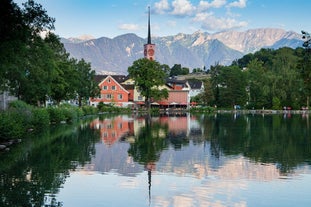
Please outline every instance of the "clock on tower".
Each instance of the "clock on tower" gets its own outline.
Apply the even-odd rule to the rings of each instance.
[[[144,45],[144,57],[150,60],[154,60],[155,58],[155,44],[153,44],[151,43],[151,39],[150,22],[150,9],[149,7],[148,18],[148,37],[147,44]]]

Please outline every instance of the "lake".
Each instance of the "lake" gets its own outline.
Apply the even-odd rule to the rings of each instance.
[[[135,115],[109,115],[88,119],[75,124],[56,126],[48,131],[24,140],[8,152],[0,154],[1,192],[0,206],[62,206],[66,207],[129,206],[189,207],[196,206],[311,206],[311,126],[309,114],[233,114],[198,115],[182,114],[147,117]]]

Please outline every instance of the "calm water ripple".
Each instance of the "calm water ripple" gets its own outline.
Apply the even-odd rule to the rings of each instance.
[[[311,134],[309,117],[298,115],[285,116],[279,115],[234,115],[230,114],[204,115],[198,116],[186,114],[175,116],[144,117],[119,115],[94,119],[87,125],[64,127],[22,144],[8,154],[1,154],[1,206],[63,206],[67,207],[90,206],[179,206],[183,207],[202,206],[311,206],[311,166]]]

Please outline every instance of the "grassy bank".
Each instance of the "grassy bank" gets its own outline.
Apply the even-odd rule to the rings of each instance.
[[[72,106],[66,104],[55,107],[40,108],[29,105],[21,101],[15,101],[10,103],[9,109],[0,113],[0,142],[11,140],[20,139],[26,137],[28,133],[42,131],[48,129],[51,124],[68,123],[72,123],[84,116],[92,114],[96,114],[99,112],[95,107],[85,106],[81,108]]]

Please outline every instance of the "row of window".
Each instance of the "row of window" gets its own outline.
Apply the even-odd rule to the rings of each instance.
[[[101,94],[101,98],[104,99],[113,99],[113,95],[111,94]],[[118,100],[122,100],[123,99],[123,95],[122,94],[118,94],[117,96]]]
[[[102,87],[102,90],[108,90],[108,85],[107,87],[106,85]],[[116,90],[116,86],[114,84],[112,87],[111,85],[111,90]]]

